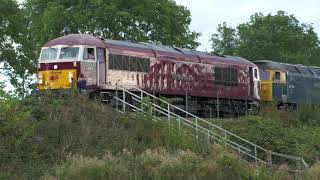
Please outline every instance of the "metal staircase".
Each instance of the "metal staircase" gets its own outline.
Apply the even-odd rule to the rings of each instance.
[[[123,113],[127,111],[138,111],[144,113],[149,113],[141,107],[143,104],[149,107],[154,121],[167,121],[169,126],[174,123],[176,123],[178,129],[188,132],[193,136],[200,141],[203,141],[207,143],[223,145],[238,153],[242,158],[250,162],[253,162],[257,164],[264,164],[268,166],[277,167],[283,164],[287,165],[290,171],[301,174],[308,166],[303,158],[270,151],[234,134],[202,118],[196,116],[155,96],[140,89],[134,88],[129,91],[117,85],[116,90],[116,94],[114,97],[115,109]],[[143,100],[148,97],[150,101],[147,105]]]

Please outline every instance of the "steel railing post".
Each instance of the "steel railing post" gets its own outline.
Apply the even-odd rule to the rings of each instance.
[[[254,153],[255,161],[255,165],[257,165],[257,157],[258,159],[257,154],[257,148],[255,144],[254,149]]]
[[[302,170],[303,161],[302,163],[303,159],[301,158],[299,158],[298,165],[298,169],[297,167],[298,171],[298,179],[303,179],[303,168]]]
[[[118,87],[116,85],[116,99],[115,97],[116,101],[116,109],[119,110],[118,105]]]
[[[224,131],[224,145],[227,146],[227,133],[228,132]]]
[[[246,97],[245,104],[245,108],[246,108],[245,112],[245,116],[249,115],[248,114],[248,104],[247,99]]]
[[[218,93],[217,91],[217,97],[216,108],[217,114],[217,118],[220,118],[220,113],[219,106],[220,106]]]
[[[266,150],[267,154],[267,161],[269,165],[272,165],[272,152],[268,150],[267,152]]]
[[[186,107],[185,108],[186,118],[188,118],[188,95],[186,90],[185,99],[185,105]]]
[[[125,101],[126,103],[125,98],[125,90],[123,88],[123,111],[124,113],[126,109],[125,108]]]
[[[196,119],[196,137],[198,140],[198,118],[194,118]]]
[[[167,113],[168,123],[170,127],[170,104],[168,102],[167,107]]]

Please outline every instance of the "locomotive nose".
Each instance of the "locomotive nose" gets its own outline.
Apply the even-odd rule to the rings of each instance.
[[[48,71],[46,72],[46,76],[47,78],[45,80],[44,85],[45,83],[45,88],[48,89],[58,89],[62,87],[63,81],[61,75],[62,77],[62,73],[61,71],[57,71],[53,72]]]
[[[74,69],[68,69],[66,70],[53,70],[43,71],[39,72],[38,79],[39,77],[39,87],[42,89],[62,89],[71,88],[73,84],[74,78],[76,78],[76,70]]]

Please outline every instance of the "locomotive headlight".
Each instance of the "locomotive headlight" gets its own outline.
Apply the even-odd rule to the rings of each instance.
[[[43,77],[42,73],[40,73],[38,74],[39,84],[43,84]]]
[[[69,72],[68,75],[69,82],[72,83],[73,79],[73,73],[71,72]]]

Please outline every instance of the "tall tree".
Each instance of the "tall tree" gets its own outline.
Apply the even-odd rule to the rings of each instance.
[[[88,0],[63,0],[59,1],[51,0],[27,0],[26,5],[32,26],[32,31],[36,34],[35,38],[36,42],[41,45],[47,41],[66,34],[75,33],[88,33],[103,38],[107,38],[137,41],[151,41],[168,45],[173,45],[181,47],[196,48],[199,44],[196,40],[200,33],[190,31],[188,27],[191,21],[190,16],[190,11],[183,6],[178,5],[172,0],[110,0],[106,1]]]
[[[234,55],[236,51],[238,44],[237,32],[236,29],[233,28],[229,26],[228,27],[226,22],[222,23],[224,24],[219,24],[217,29],[217,33],[212,35],[211,39],[212,43],[213,52],[215,53],[231,55]]]
[[[4,63],[7,56],[4,55],[5,50],[9,49],[13,49],[12,45],[19,36],[19,33],[23,23],[22,22],[20,11],[16,2],[12,0],[0,0],[0,5],[1,3],[0,10],[0,62]]]
[[[235,54],[246,58],[250,60],[254,60],[265,59],[291,63],[299,63],[309,65],[320,65],[319,54],[320,56],[319,39],[311,25],[301,24],[297,19],[297,18],[282,11],[278,11],[275,15],[270,14],[266,15],[259,13],[252,15],[249,22],[243,23],[237,26],[237,31],[229,30],[235,34],[229,33],[232,37],[230,38],[214,38],[217,37],[225,37],[228,28],[231,29],[233,28],[223,26],[219,26],[217,35],[213,35],[214,41],[213,47],[217,47],[222,52],[229,50],[229,46],[222,46],[225,44],[233,44],[237,39],[236,44]]]
[[[25,83],[30,80],[30,76],[35,72],[36,63],[35,58],[34,47],[33,43],[29,40],[29,32],[27,26],[28,22],[25,17],[24,10],[19,7],[16,1],[12,0],[0,0],[0,18],[1,22],[0,27],[0,63],[4,64],[6,70],[4,74],[8,76],[11,83],[15,88],[20,97],[23,97],[26,91],[28,83]]]
[[[266,16],[260,13],[252,16],[250,22],[238,25],[238,28],[240,41],[239,50],[238,48],[239,55],[252,59],[266,59],[277,60],[281,62],[299,63],[308,64],[313,61],[313,54],[316,50],[319,44],[319,40],[311,25],[302,24],[292,15],[287,15],[284,11],[280,11],[275,15],[268,14]]]

